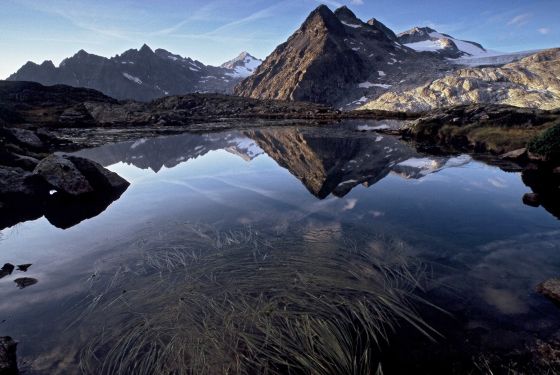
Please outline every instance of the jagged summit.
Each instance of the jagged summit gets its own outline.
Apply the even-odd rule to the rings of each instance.
[[[345,20],[352,21],[357,21],[361,22],[351,10],[346,6],[342,6],[338,8],[337,8],[334,13],[339,19],[345,21]]]
[[[153,51],[147,44],[143,44],[139,51],[140,52],[149,53],[153,53]]]
[[[312,11],[303,23],[299,30],[305,31],[311,28],[320,27],[331,32],[338,33],[344,33],[344,28],[341,24],[338,19],[332,11],[325,5],[320,5]]]

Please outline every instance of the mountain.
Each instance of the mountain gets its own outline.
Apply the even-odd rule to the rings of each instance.
[[[459,69],[445,76],[423,85],[407,90],[393,90],[386,93],[364,105],[361,109],[378,109],[396,111],[419,112],[456,105],[481,103],[486,104],[505,104],[520,107],[546,109],[555,109],[560,107],[560,49],[552,49],[531,55],[520,60],[500,67],[469,68]]]
[[[435,53],[448,58],[457,58],[467,56],[479,57],[495,55],[499,53],[486,50],[481,44],[474,42],[456,39],[449,35],[440,33],[435,30],[428,27],[416,27],[407,31],[398,34],[398,41],[404,45],[419,52],[428,52]]]
[[[246,66],[245,60],[249,60],[249,55],[245,53],[246,59],[233,63],[231,68],[210,66],[195,60],[177,55],[163,49],[153,50],[145,44],[139,49],[130,49],[121,54],[110,58],[94,55],[81,50],[73,56],[63,60],[57,68],[50,60],[38,65],[30,61],[7,79],[14,81],[34,81],[47,85],[64,84],[76,87],[92,88],[117,99],[128,99],[146,101],[165,96],[199,92],[231,93],[234,86],[255,67],[256,62],[251,59]]]
[[[380,22],[373,19],[367,23],[360,20],[345,6],[338,9],[333,13],[327,6],[321,5],[312,12],[297,31],[273,51],[257,69],[255,73],[236,86],[235,93],[243,96],[289,100],[300,100],[331,104],[340,106],[370,95],[378,95],[392,86],[404,80],[410,83],[420,83],[448,68],[438,56],[420,54],[398,42],[394,33]]]
[[[221,65],[222,68],[228,69],[233,71],[233,73],[226,73],[234,77],[238,77],[245,78],[253,74],[258,67],[263,61],[251,55],[247,52],[242,52],[240,55],[233,59],[228,61]]]

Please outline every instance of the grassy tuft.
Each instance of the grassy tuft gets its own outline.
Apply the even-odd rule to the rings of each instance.
[[[424,302],[413,294],[421,286],[425,272],[423,267],[402,256],[402,243],[385,241],[385,252],[360,245],[350,240],[333,241],[320,235],[310,236],[304,241],[282,237],[269,242],[253,228],[222,232],[210,227],[183,224],[181,238],[175,241],[162,234],[151,236],[140,243],[144,254],[143,261],[127,272],[138,277],[122,277],[122,272],[98,277],[92,286],[90,307],[82,318],[89,321],[104,320],[105,326],[81,353],[80,367],[84,373],[93,374],[362,374],[382,374],[378,353],[398,326],[407,324],[431,337],[438,335],[416,312],[414,305]]]

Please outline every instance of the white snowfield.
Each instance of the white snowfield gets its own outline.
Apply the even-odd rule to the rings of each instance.
[[[451,63],[473,67],[485,65],[501,65],[513,62],[530,55],[539,51],[539,50],[517,52],[512,53],[483,49],[472,43],[462,40],[446,36],[438,32],[429,32],[430,40],[420,42],[404,44],[406,46],[420,52],[437,52],[445,48],[445,43],[444,39],[448,39],[454,42],[458,49],[466,54],[456,59],[447,59]]]

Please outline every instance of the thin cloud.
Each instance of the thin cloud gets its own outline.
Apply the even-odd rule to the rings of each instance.
[[[165,28],[148,33],[148,35],[155,36],[169,35],[179,30],[186,25],[194,21],[196,21],[212,19],[211,15],[212,16],[219,6],[220,3],[215,1],[207,4],[200,8],[196,10],[193,14],[181,21],[167,28]]]
[[[202,35],[207,35],[207,36],[219,34],[220,32],[229,30],[232,28],[236,27],[259,20],[269,18],[275,15],[277,10],[283,8],[285,4],[290,1],[284,1],[271,6],[252,13],[244,18],[227,23],[215,29]]]
[[[552,29],[548,28],[542,27],[544,28],[540,28],[537,30],[540,34],[545,35],[549,34],[552,31],[550,30]]]
[[[509,21],[508,21],[507,25],[512,26],[520,26],[524,25],[528,22],[531,17],[531,13],[523,13],[525,14],[520,14],[514,17]]]
[[[364,0],[351,0],[350,3],[354,5],[362,5],[364,4]]]

